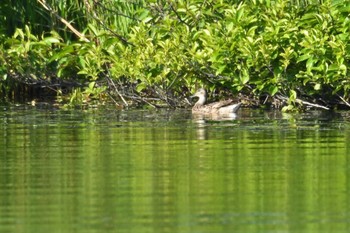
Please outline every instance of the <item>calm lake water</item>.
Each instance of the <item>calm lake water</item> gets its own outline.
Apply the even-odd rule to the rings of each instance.
[[[126,111],[110,110],[67,111],[20,106],[18,107],[0,107],[0,232],[67,233],[111,232],[126,233],[239,233],[272,232],[350,232],[350,118],[346,112],[335,113],[315,112],[288,115],[277,112],[241,109],[235,118],[221,120],[215,119],[195,119],[189,111],[130,110]]]

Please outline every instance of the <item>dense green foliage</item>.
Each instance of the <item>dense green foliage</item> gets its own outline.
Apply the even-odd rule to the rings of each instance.
[[[35,11],[24,8],[24,1],[16,4],[17,13],[22,10],[28,14],[27,22],[22,21],[11,25],[18,28],[12,32],[11,28],[0,28],[1,36],[0,60],[1,89],[8,96],[19,83],[34,84],[54,88],[61,97],[63,84],[69,83],[70,96],[69,103],[78,104],[95,98],[101,101],[107,95],[125,99],[148,102],[146,97],[154,101],[165,102],[169,105],[180,105],[180,100],[199,86],[205,86],[212,90],[224,90],[234,94],[241,93],[251,99],[259,99],[265,103],[272,103],[276,106],[285,105],[285,110],[292,109],[300,103],[317,102],[322,105],[331,106],[342,103],[347,105],[350,94],[349,64],[350,16],[350,3],[346,1],[281,1],[258,0],[244,1],[207,1],[203,0],[183,1],[138,1],[130,2],[105,0],[98,3],[66,0],[57,5],[52,1],[52,9],[72,24],[83,35],[80,39],[53,15],[39,4],[34,5]],[[0,12],[6,12],[10,4],[1,3]],[[10,20],[10,16],[0,16],[1,25]],[[32,16],[33,12],[40,12]]]

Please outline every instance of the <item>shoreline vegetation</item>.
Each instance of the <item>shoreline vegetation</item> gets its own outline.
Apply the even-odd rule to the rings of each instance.
[[[135,106],[168,107],[190,107],[188,97],[199,87],[208,88],[212,100],[231,97],[249,107],[277,108],[283,111],[300,111],[309,108],[330,109],[350,109],[350,103],[350,9],[350,2],[337,0],[288,0],[213,1],[209,0],[173,1],[166,0],[154,1],[68,0],[56,1],[52,0],[18,1],[3,0],[0,4],[0,89],[0,101],[4,103],[19,102],[49,102],[64,107],[99,105],[112,102],[121,108]]]

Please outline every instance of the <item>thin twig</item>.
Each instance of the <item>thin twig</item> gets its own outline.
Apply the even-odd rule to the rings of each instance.
[[[312,103],[299,99],[295,99],[295,102],[303,104],[309,106],[317,108],[325,109],[326,110],[331,110],[327,107],[322,105]],[[275,96],[283,100],[288,100],[288,98],[280,95],[279,96]]]
[[[157,108],[157,106],[152,104],[143,98],[141,98],[141,100],[149,105],[154,108]]]
[[[263,104],[267,104],[266,103],[269,97],[269,95],[267,95],[263,103]]]
[[[186,22],[183,20],[182,19],[176,10],[173,5],[169,0],[168,2],[170,6],[170,9],[173,11],[180,22],[185,24],[186,25],[190,28],[192,26],[190,25]]]
[[[303,104],[306,105],[318,108],[321,108],[327,110],[331,110],[327,107],[322,105],[316,104],[311,103],[300,99],[296,99],[295,101]]]
[[[149,105],[154,108],[157,108],[158,106],[153,104],[148,101],[148,100],[153,101],[158,101],[161,99],[155,98],[146,98],[134,95],[132,96],[126,96],[127,98],[135,100],[139,102],[143,102]]]
[[[107,92],[107,94],[114,103],[118,106],[120,106],[120,104],[113,98],[111,94]]]
[[[350,107],[350,103],[346,101],[343,97],[338,94],[336,95],[349,107]]]
[[[122,100],[127,107],[129,106],[125,99],[124,98],[121,94],[116,86],[112,80],[108,77],[106,77],[108,81],[114,88],[116,92]]]

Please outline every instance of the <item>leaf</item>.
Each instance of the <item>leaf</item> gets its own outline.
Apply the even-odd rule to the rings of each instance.
[[[27,24],[26,26],[25,24],[25,29],[26,35],[28,39],[31,38],[31,34],[30,29]]]
[[[240,77],[241,83],[244,84],[248,83],[248,82],[250,79],[249,75],[246,69],[243,69],[241,74]]]
[[[203,29],[203,31],[206,35],[210,36],[211,34],[209,30],[207,29]]]
[[[24,39],[24,35],[23,30],[22,30],[18,28],[17,28],[13,36],[15,38],[17,38],[19,35],[22,40]]]
[[[233,28],[234,25],[233,22],[230,22],[230,23],[226,25],[226,28],[229,33]]]
[[[295,110],[295,107],[292,105],[286,105],[288,106],[284,106],[282,109],[282,112],[289,112]]]
[[[92,31],[95,36],[99,35],[98,34],[98,31],[94,25],[90,24],[88,24],[88,28]]]
[[[149,16],[149,11],[145,9],[144,9],[141,14],[140,13],[139,20],[140,20],[146,23],[146,22],[150,21],[146,19],[150,18],[146,16]],[[152,20],[152,17],[151,18]]]
[[[78,73],[77,71],[77,74],[84,75],[88,75],[91,73],[84,69],[82,71],[81,69]]]
[[[61,51],[52,56],[49,60],[49,62],[55,61],[56,60],[61,59],[66,56],[72,55],[74,51],[74,47],[73,45],[69,45],[65,47],[61,50]]]
[[[331,64],[329,67],[329,71],[337,71],[339,68],[339,66],[335,63]]]
[[[89,85],[89,89],[93,90],[95,86],[95,82],[90,82]]]
[[[147,23],[153,19],[150,15],[149,17],[144,18],[142,21],[142,22]]]
[[[255,34],[255,30],[259,27],[257,26],[253,26],[249,28],[247,32],[247,36],[254,36]]]
[[[136,90],[138,92],[140,92],[144,90],[147,86],[145,83],[141,83],[137,85]]]
[[[60,42],[59,39],[52,37],[46,37],[45,39],[44,37],[44,42],[51,44],[59,43]]]
[[[186,9],[182,8],[178,8],[177,11],[179,13],[186,13]]]
[[[317,91],[321,89],[321,84],[320,83],[316,83],[314,87],[314,91],[315,90]]]
[[[305,54],[303,55],[298,57],[297,62],[298,63],[305,60],[309,59],[311,56],[310,54]]]
[[[333,41],[329,41],[328,43],[334,50],[334,48],[338,48],[339,46],[339,44]]]
[[[222,65],[217,69],[216,74],[217,75],[221,74],[225,69],[226,67],[226,65]]]
[[[307,60],[306,64],[306,68],[309,69],[313,68],[313,66],[316,62],[317,60],[311,58],[311,57]]]
[[[339,70],[344,72],[345,75],[347,71],[347,66],[343,64],[342,63],[339,67]]]
[[[274,96],[279,90],[278,86],[274,86],[270,87],[270,90],[269,91],[271,96]]]
[[[241,19],[244,12],[244,7],[240,8],[237,12],[236,16],[236,20],[238,23]]]
[[[289,100],[294,102],[297,98],[297,94],[296,91],[292,90],[290,90],[290,93]]]
[[[254,39],[252,37],[248,36],[245,38],[250,42],[248,43],[253,44],[254,43]]]

